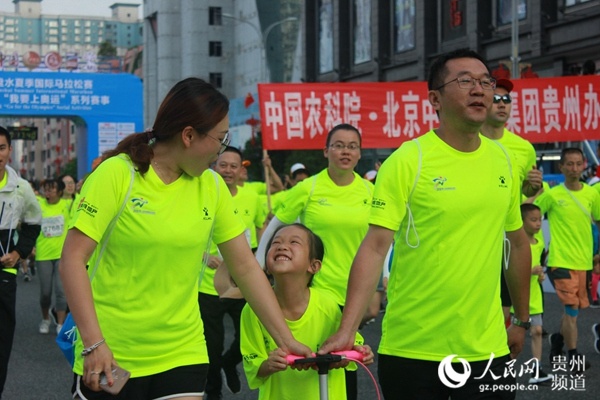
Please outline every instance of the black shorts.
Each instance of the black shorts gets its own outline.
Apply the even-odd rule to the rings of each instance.
[[[419,400],[423,399],[436,400],[446,400],[450,398],[457,400],[471,400],[484,399],[513,400],[516,395],[516,378],[509,374],[505,374],[510,357],[509,355],[493,359],[490,369],[485,371],[490,360],[470,362],[471,372],[465,384],[461,387],[451,388],[441,382],[438,369],[441,362],[411,359],[380,354],[378,354],[378,373],[380,385],[385,399]],[[460,362],[455,364],[453,369],[460,374],[465,372]],[[492,373],[496,378],[492,377]]]
[[[132,400],[165,399],[181,397],[182,393],[188,396],[203,396],[206,384],[206,380],[208,369],[208,364],[193,365],[178,367],[158,374],[129,379],[119,394],[115,396],[103,391],[95,392],[85,386],[80,375],[74,374],[74,382],[71,390],[74,397],[84,400]]]

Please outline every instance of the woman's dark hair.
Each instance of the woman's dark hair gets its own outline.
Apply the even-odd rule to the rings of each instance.
[[[62,198],[65,188],[65,183],[61,180],[63,179],[54,178],[50,178],[45,180],[44,179],[43,185],[42,185],[44,189],[47,187],[53,188],[55,187]]]
[[[266,247],[265,256],[265,260],[264,264],[266,267],[266,258],[273,241],[276,235],[281,229],[292,226],[298,227],[306,232],[309,240],[309,261],[317,259],[322,261],[324,257],[325,253],[324,245],[322,239],[310,229],[304,225],[300,223],[289,224],[283,225],[277,228],[269,240]],[[313,275],[308,282],[308,286],[311,286],[314,275]]]
[[[329,131],[326,140],[326,145],[327,149],[330,146],[331,138],[335,132],[339,131],[340,130],[344,130],[355,131],[358,136],[359,144],[361,147],[362,143],[362,137],[360,133],[357,128],[350,124],[343,123],[335,126]]]
[[[225,118],[229,110],[229,101],[226,97],[210,84],[200,78],[188,78],[179,82],[171,89],[162,102],[158,110],[153,127],[147,131],[130,135],[121,141],[116,148],[103,154],[103,160],[121,153],[127,154],[136,166],[138,171],[143,174],[147,172],[153,155],[152,142],[166,142],[171,140],[185,128],[191,125],[202,137],[206,134]]]

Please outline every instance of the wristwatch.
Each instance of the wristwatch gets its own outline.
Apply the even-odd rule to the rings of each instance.
[[[514,316],[512,316],[511,319],[511,324],[525,329],[526,330],[528,330],[530,328],[531,324],[531,318],[530,318],[525,322],[520,320]]]

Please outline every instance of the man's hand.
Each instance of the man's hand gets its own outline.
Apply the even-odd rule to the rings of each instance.
[[[521,352],[525,341],[525,337],[526,329],[517,326],[511,325],[507,330],[508,342],[508,346],[510,350],[510,355],[512,359],[516,359]]]
[[[20,259],[20,254],[16,251],[11,251],[11,252],[0,257],[0,261],[2,268],[16,268],[18,263]]]

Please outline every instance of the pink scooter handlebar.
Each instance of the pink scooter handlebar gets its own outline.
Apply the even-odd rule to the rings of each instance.
[[[317,355],[313,353],[313,356],[307,358],[302,356],[292,355],[287,355],[286,358],[288,365],[292,365],[296,363],[308,363],[327,362],[329,363],[338,362],[342,360],[347,359],[358,361],[362,361],[364,356],[363,354],[357,351],[353,350],[348,350],[344,351],[338,351],[323,355]]]

